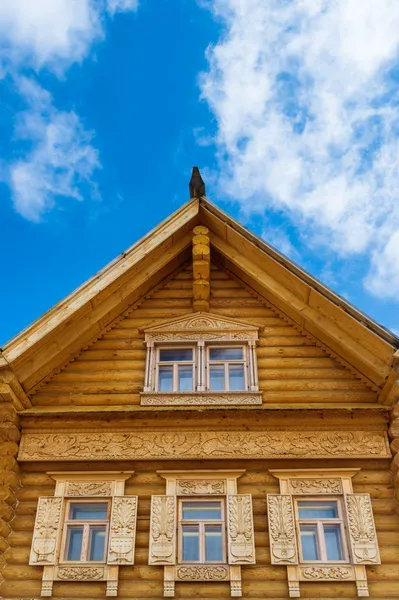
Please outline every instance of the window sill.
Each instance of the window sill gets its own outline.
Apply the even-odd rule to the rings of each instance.
[[[162,406],[167,405],[173,406],[184,405],[241,405],[262,405],[262,392],[242,391],[244,392],[229,392],[171,392],[167,393],[161,392],[144,392],[140,393],[141,399],[140,405]]]

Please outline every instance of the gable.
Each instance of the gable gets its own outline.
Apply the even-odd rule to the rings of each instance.
[[[213,264],[211,270],[211,282],[210,315],[224,323],[244,322],[245,327],[259,329],[259,340],[257,350],[259,382],[264,404],[269,406],[312,405],[340,405],[363,406],[377,401],[377,393],[366,380],[341,362],[317,341],[293,324],[236,277],[218,265]],[[32,403],[38,407],[106,406],[115,408],[140,404],[140,396],[144,383],[145,357],[145,331],[156,331],[172,323],[189,323],[195,314],[192,308],[192,269],[189,262],[172,276],[166,279],[135,308],[127,311],[96,341],[86,348],[49,381],[39,387],[32,396]]]
[[[310,339],[315,340],[334,354],[334,359],[348,366],[362,379],[377,390],[380,403],[393,404],[399,396],[393,365],[393,355],[399,344],[399,339],[353,307],[274,249],[252,234],[204,198],[194,198],[95,276],[11,341],[0,352],[0,380],[5,384],[7,393],[17,408],[30,406],[28,396],[33,394],[37,385],[54,376],[75,354],[101,336],[106,328],[112,327],[116,319],[127,311],[141,307],[147,295],[192,257],[194,240],[193,228],[199,225],[209,228],[210,256],[221,266],[257,294],[261,302],[270,307]],[[194,301],[198,310],[214,310],[207,302],[203,303],[199,295]],[[246,320],[244,305],[236,318]],[[234,303],[235,298],[225,298],[225,309],[229,299]],[[168,314],[167,319],[177,316]],[[195,276],[201,276],[199,269]]]

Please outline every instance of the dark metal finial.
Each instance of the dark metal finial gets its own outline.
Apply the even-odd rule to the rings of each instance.
[[[191,179],[189,183],[190,198],[199,198],[206,195],[205,184],[202,178],[198,167],[193,167]]]

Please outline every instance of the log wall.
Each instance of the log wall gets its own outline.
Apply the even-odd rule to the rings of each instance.
[[[4,556],[7,563],[3,570],[5,581],[0,592],[5,599],[40,598],[42,567],[28,566],[28,561],[38,496],[54,494],[54,482],[44,470],[82,470],[82,465],[62,464],[51,465],[36,464],[26,465],[21,475],[22,487],[17,491],[18,505],[12,524],[12,531],[8,538],[9,547]],[[227,468],[243,468],[247,471],[238,481],[238,492],[252,494],[255,526],[256,565],[242,567],[244,599],[271,598],[275,600],[288,598],[286,567],[270,565],[265,494],[279,492],[277,481],[266,469],[270,468],[315,466],[315,462],[294,461],[230,461]],[[119,599],[124,600],[156,598],[161,599],[163,594],[163,567],[148,567],[149,521],[150,495],[165,493],[165,480],[156,474],[157,469],[182,468],[182,463],[162,462],[150,463],[108,463],[85,465],[86,470],[135,470],[135,475],[127,481],[126,493],[139,495],[135,567],[120,567]],[[354,479],[354,491],[360,493],[369,492],[371,496],[382,560],[381,565],[367,567],[370,593],[371,598],[399,598],[399,519],[393,494],[392,477],[384,461],[352,461],[350,466],[363,467]],[[301,583],[301,598],[356,598],[355,582],[333,582],[317,583]],[[105,598],[105,583],[97,582],[82,583],[55,582],[52,597],[67,600],[84,598],[98,600]],[[176,583],[176,598],[207,598],[230,597],[229,583],[184,583]],[[184,468],[192,469],[209,468],[226,468],[226,462],[207,461],[206,464],[197,462],[184,463]],[[328,466],[348,466],[348,461],[331,462]]]

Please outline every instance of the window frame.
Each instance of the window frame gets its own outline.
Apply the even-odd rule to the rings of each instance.
[[[241,343],[227,343],[219,344],[211,343],[205,345],[206,357],[205,367],[206,371],[206,391],[223,393],[224,392],[236,392],[240,393],[249,391],[248,378],[248,343],[245,344]],[[239,360],[210,360],[210,350],[215,348],[219,349],[224,348],[228,349],[233,348],[242,348],[243,352],[243,358]],[[244,374],[244,388],[240,390],[230,390],[229,365],[242,365]],[[212,365],[224,365],[224,382],[225,386],[223,390],[212,390],[210,384],[210,373]]]
[[[109,532],[111,512],[111,502],[109,497],[100,499],[94,498],[75,498],[67,499],[66,502],[64,517],[62,525],[62,535],[59,565],[90,565],[106,564],[107,558],[109,539]],[[107,518],[99,520],[95,519],[79,520],[69,518],[71,506],[75,504],[107,504]],[[89,558],[91,534],[91,529],[97,526],[105,527],[105,535],[103,560],[90,561]],[[80,560],[67,560],[69,537],[69,530],[78,528],[83,528],[82,541],[81,556]]]
[[[178,532],[177,539],[178,543],[177,560],[177,565],[203,565],[207,566],[216,565],[222,565],[227,566],[227,538],[226,529],[227,525],[226,518],[226,497],[215,496],[200,497],[194,496],[177,498],[178,504]],[[211,520],[203,519],[183,519],[183,503],[198,503],[200,502],[219,502],[221,506],[221,519],[215,519]],[[209,561],[205,560],[206,556],[205,543],[205,527],[208,525],[220,525],[222,534],[222,560],[218,561],[213,560]],[[198,525],[199,535],[199,561],[187,561],[183,560],[183,525]]]
[[[155,367],[154,388],[156,393],[195,393],[197,386],[198,357],[197,346],[194,344],[186,344],[176,343],[178,344],[157,345],[155,348]],[[180,350],[182,349],[192,349],[193,355],[192,361],[160,361],[160,350]],[[179,366],[192,366],[192,390],[178,390],[178,370]],[[160,390],[160,366],[172,366],[172,390],[168,391]]]
[[[343,498],[341,496],[321,495],[319,496],[293,496],[296,531],[300,564],[317,564],[321,565],[344,564],[351,564],[349,554],[345,518],[342,503]],[[314,518],[304,519],[299,517],[299,509],[298,502],[335,502],[337,506],[338,517],[334,518]],[[320,559],[307,560],[303,558],[301,534],[300,528],[301,524],[306,525],[316,525],[316,538]],[[339,525],[341,550],[343,558],[339,559],[331,560],[327,558],[327,552],[324,531],[324,524],[329,525]]]

